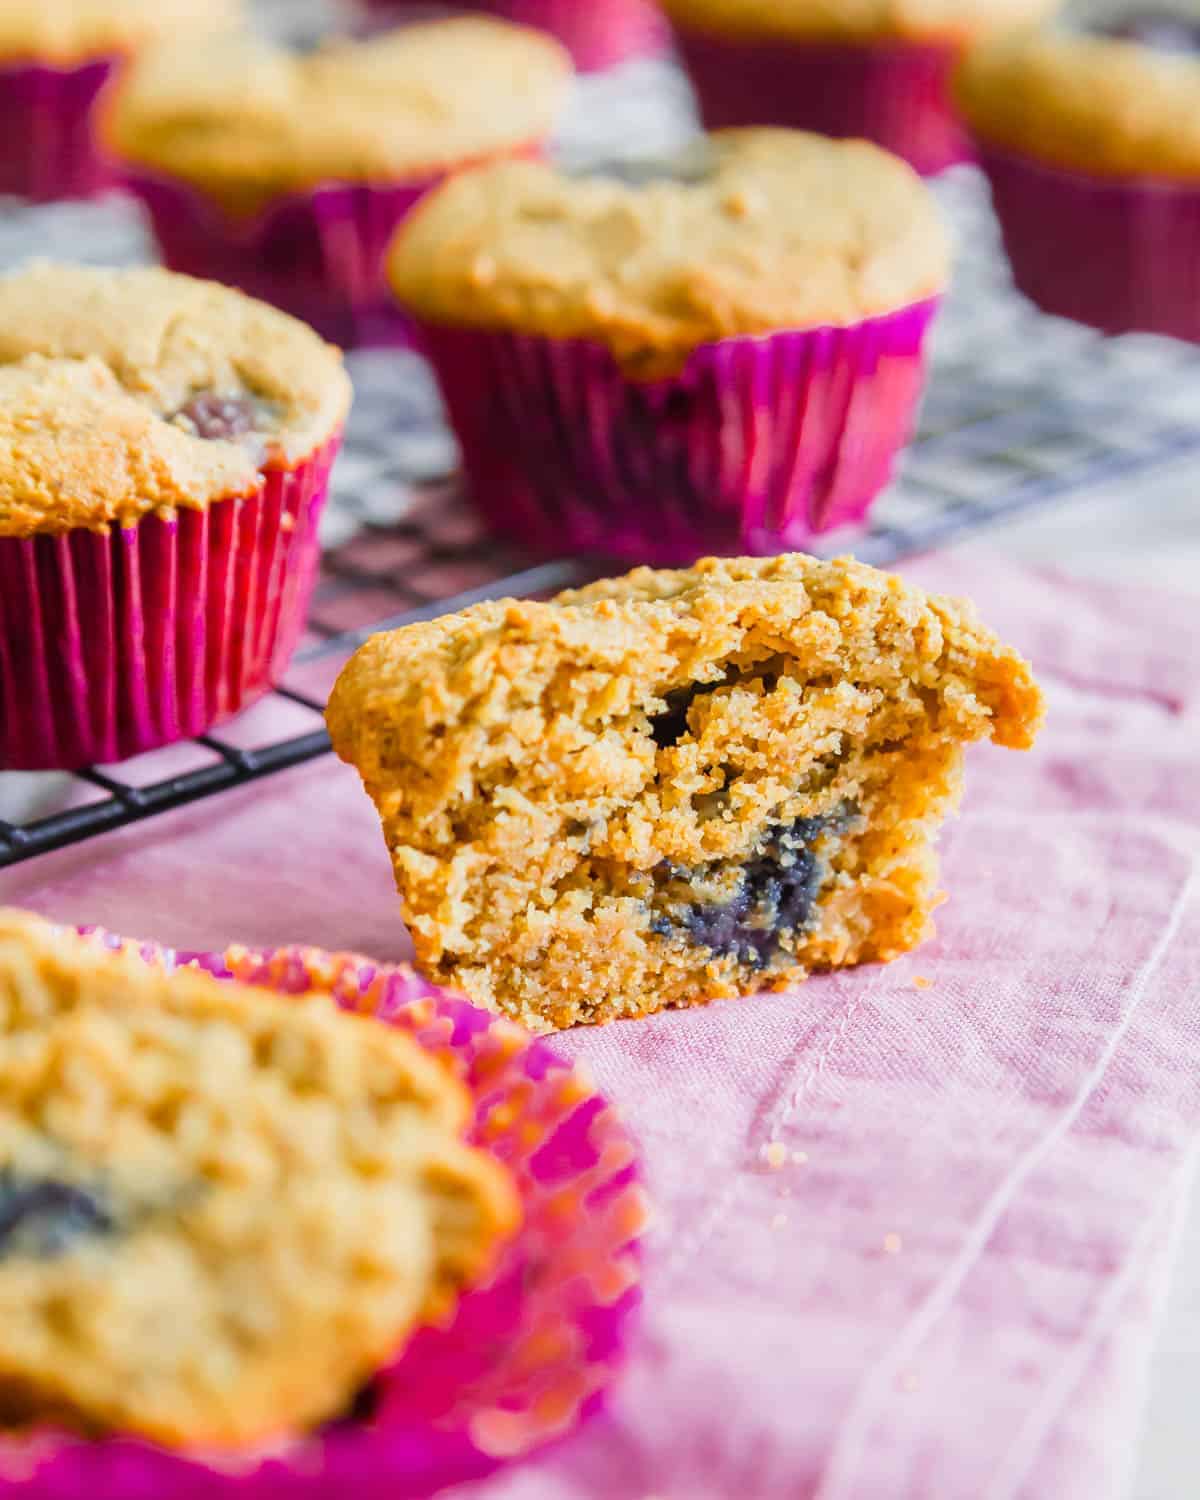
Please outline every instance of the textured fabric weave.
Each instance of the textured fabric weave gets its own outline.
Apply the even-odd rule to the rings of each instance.
[[[1172,1231],[1200,1139],[1200,657],[1194,602],[941,558],[908,570],[922,585],[975,595],[985,619],[1032,657],[1051,700],[1047,731],[1030,757],[972,751],[965,811],[943,838],[947,901],[934,943],[894,965],[814,979],[795,992],[567,1035],[554,1045],[589,1066],[640,1136],[659,1210],[638,1353],[605,1411],[571,1441],[481,1487],[482,1500],[1116,1500],[1128,1479],[1155,1316],[1167,1281]],[[0,899],[192,947],[299,940],[396,956],[401,951],[387,866],[372,812],[351,772],[326,761],[0,875]]]

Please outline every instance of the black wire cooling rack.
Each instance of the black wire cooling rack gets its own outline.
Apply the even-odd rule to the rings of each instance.
[[[0,774],[0,866],[6,866],[285,769],[328,752],[321,714],[326,691],[344,658],[371,632],[504,594],[544,594],[612,570],[603,558],[571,557],[539,563],[485,536],[455,478],[455,453],[429,372],[416,355],[372,352],[350,356],[356,399],[324,526],[325,557],[306,635],[284,682],[260,704],[214,733],[125,763],[66,775]],[[937,186],[960,246],[955,284],[935,331],[931,379],[917,435],[865,533],[829,536],[822,551],[848,551],[882,565],[1006,521],[1079,492],[1200,452],[1200,348],[1140,336],[1113,340],[1039,314],[1011,289],[982,179],[972,169],[957,169]],[[607,122],[608,136],[589,139],[586,127],[564,137],[565,156],[612,155],[615,140],[657,150],[691,127],[686,92],[670,69],[643,67],[587,83],[575,120]],[[149,250],[133,208],[119,202],[40,209],[0,208],[0,267],[40,254],[113,263],[145,259]]]

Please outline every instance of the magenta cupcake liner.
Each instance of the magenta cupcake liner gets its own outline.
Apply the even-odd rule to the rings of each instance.
[[[116,57],[100,57],[67,69],[31,61],[20,61],[0,67],[0,192],[37,201],[91,197],[114,183],[114,172],[97,145],[92,126],[92,111],[97,96],[119,62]]]
[[[411,325],[387,293],[384,275],[385,250],[399,223],[441,176],[391,184],[333,183],[281,197],[253,216],[237,217],[226,213],[206,193],[178,181],[130,169],[123,180],[147,207],[163,260],[169,269],[233,286],[306,322],[326,339],[345,348],[408,344]]]
[[[952,101],[950,81],[959,53],[950,46],[886,43],[837,45],[780,40],[740,41],[681,26],[675,32],[679,49],[697,92],[704,124],[708,129],[745,126],[786,126],[841,138],[866,138],[902,157],[925,176],[974,157],[971,141]]]
[[[599,71],[635,60],[663,56],[669,48],[669,30],[654,0],[460,0],[453,4],[433,6],[421,0],[363,0],[372,10],[397,19],[469,11],[484,13],[549,32],[570,52],[575,68],[581,72]]]
[[[181,509],[168,519],[149,515],[133,527],[100,533],[80,528],[61,535],[0,538],[0,769],[65,769],[116,761],[205,731],[262,695],[282,674],[301,632],[319,561],[317,529],[339,436],[294,469],[266,471],[261,489],[248,496],[227,498],[201,510]]]
[[[479,1477],[566,1434],[597,1407],[619,1368],[640,1294],[640,1239],[648,1216],[634,1147],[620,1120],[580,1073],[520,1029],[432,986],[406,967],[380,967],[358,957],[295,947],[263,953],[233,947],[223,954],[189,955],[96,933],[94,939],[171,968],[190,961],[216,974],[296,995],[316,988],[345,1009],[372,1014],[412,1035],[463,1079],[475,1102],[470,1138],[504,1163],[514,1177],[523,1204],[523,1226],[487,1282],[465,1295],[448,1325],[419,1331],[393,1366],[379,1374],[353,1415],[283,1449],[217,1464],[183,1457],[132,1439],[88,1442],[53,1432],[0,1439],[0,1494],[7,1500],[165,1500],[416,1500],[454,1483]]]
[[[472,499],[496,531],[540,552],[584,549],[646,562],[685,563],[705,553],[762,555],[802,547],[823,532],[860,523],[891,475],[895,456],[910,434],[923,381],[923,339],[938,302],[934,299],[851,326],[726,339],[694,349],[679,374],[651,381],[630,380],[604,345],[588,341],[432,326],[420,329],[461,447]]]
[[[1142,330],[1200,343],[1200,183],[1091,176],[983,146],[980,157],[992,188],[993,198],[1017,287],[1044,310],[1114,334]]]

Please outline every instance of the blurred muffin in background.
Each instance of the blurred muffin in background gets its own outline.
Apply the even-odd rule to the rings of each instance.
[[[973,50],[957,79],[958,98],[976,136],[1017,284],[1042,309],[1113,332],[1148,331],[1200,342],[1200,15],[1180,7],[1130,7],[1086,29],[1050,28]]]
[[[261,696],[282,675],[302,630],[319,558],[317,528],[352,392],[340,354],[298,321],[228,288],[150,268],[115,270],[40,264],[0,278],[0,770],[68,769],[116,761],[205,731]]]
[[[840,137],[867,138],[905,158],[919,172],[930,175],[970,156],[970,143],[951,98],[950,77],[964,46],[977,39],[1037,21],[1058,7],[1060,0],[662,0],[696,90],[706,128],[778,124]]]
[[[365,40],[332,39],[310,53],[292,53],[248,37],[221,37],[206,45],[164,45],[141,57],[105,108],[106,137],[149,210],[164,259],[170,268],[226,282],[291,312],[341,346],[405,341],[406,327],[385,293],[383,253],[396,226],[428,188],[464,166],[497,157],[540,153],[565,102],[572,69],[564,48],[540,32],[485,18],[462,17],[397,28]]]
[[[923,378],[922,342],[947,275],[946,237],[931,193],[908,166],[874,146],[777,129],[720,132],[666,161],[627,160],[574,177],[542,163],[505,163],[462,174],[430,197],[401,229],[388,259],[390,285],[417,321],[462,448],[471,494],[496,531],[546,554],[585,548],[638,561],[687,562],[704,553],[768,553],[800,547],[817,534],[861,522],[908,436]]]
[[[571,54],[575,67],[582,72],[598,71],[638,59],[662,55],[669,46],[669,32],[656,0],[453,0],[450,5],[432,6],[421,0],[362,0],[363,4],[376,13],[402,18],[440,11],[474,11],[545,30],[557,38]]]
[[[181,37],[233,25],[239,12],[239,0],[4,0],[0,5],[0,192],[39,201],[90,196],[113,184],[112,174],[93,135],[93,108],[97,95],[121,65],[153,39],[169,35]]]

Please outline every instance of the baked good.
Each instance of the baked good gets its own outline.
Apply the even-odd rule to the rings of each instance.
[[[1200,341],[1200,301],[1196,297],[1195,268],[1200,251],[1200,21],[1183,9],[1160,6],[1119,11],[1094,24],[1050,27],[977,48],[969,54],[958,76],[956,92],[976,137],[1018,286],[1045,310],[1117,333],[1139,329]]]
[[[492,19],[466,16],[401,26],[360,41],[335,37],[309,53],[294,53],[244,35],[214,38],[208,46],[165,45],[143,54],[106,110],[106,137],[150,210],[165,260],[174,269],[230,282],[313,323],[323,334],[344,344],[387,340],[395,315],[384,297],[380,261],[391,232],[428,187],[468,163],[538,150],[557,122],[572,71],[567,53],[547,35]]]
[[[297,321],[226,288],[161,271],[37,265],[0,279],[0,767],[40,769],[114,760],[205,729],[264,691],[283,668],[300,631],[317,561],[316,525],[351,393],[339,354]]]
[[[924,939],[938,898],[933,836],[960,794],[963,745],[987,737],[1008,748],[1028,748],[1041,721],[1042,699],[1027,664],[978,622],[969,604],[929,595],[853,560],[823,561],[797,554],[764,561],[707,559],[688,571],[637,571],[543,603],[503,600],[370,638],[343,670],[329,702],[328,723],[336,752],[357,769],[380,814],[416,956],[427,973],[540,1031],[794,984],[809,971],[895,957]]]
[[[461,175],[430,196],[399,231],[387,262],[392,289],[421,330],[460,442],[473,496],[497,529],[541,550],[586,547],[643,560],[691,560],[702,551],[777,551],[831,527],[861,518],[908,433],[922,374],[922,338],[947,275],[947,239],[933,198],[909,167],[864,142],[842,143],[787,130],[719,132],[667,158],[618,160],[579,175],[541,163],[503,163]]]
[[[444,1314],[464,1285],[482,1273],[517,1217],[514,1192],[499,1164],[459,1140],[467,1114],[466,1094],[414,1041],[367,1018],[341,1013],[326,999],[288,1000],[185,969],[169,975],[132,955],[110,952],[22,913],[0,911],[0,1303],[5,1335],[0,1353],[0,1424],[62,1425],[93,1436],[122,1432],[176,1447],[211,1450],[262,1444],[340,1415],[372,1374],[395,1355],[415,1324]]]
[[[0,8],[0,191],[36,200],[90,196],[114,184],[112,171],[95,137],[93,111],[98,94],[128,58],[157,38],[171,34],[183,39],[231,25],[240,12],[238,0],[50,0],[6,0]]]
[[[898,153],[923,173],[934,173],[970,157],[970,145],[950,95],[950,75],[963,47],[981,38],[1020,28],[1048,16],[1061,0],[664,0],[708,128],[762,124],[785,125],[847,138],[864,137]]]

